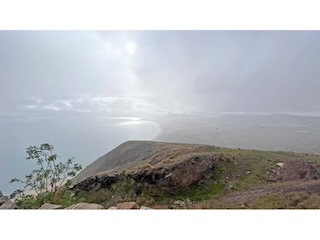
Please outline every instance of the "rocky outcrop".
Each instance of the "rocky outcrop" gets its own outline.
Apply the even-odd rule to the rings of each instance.
[[[50,204],[51,203],[46,203],[42,205],[39,209],[43,209],[47,210],[51,209],[49,210],[62,209],[63,209],[62,205]]]
[[[113,184],[129,178],[134,180],[137,183],[147,183],[160,186],[165,189],[185,188],[199,184],[212,176],[214,168],[219,164],[229,160],[222,155],[200,155],[202,156],[191,157],[183,161],[170,165],[161,165],[156,168],[151,167],[146,169],[142,168],[131,172],[100,176],[90,177],[73,186],[72,189],[78,189],[86,191],[96,190],[101,188],[106,189],[110,189]]]
[[[67,209],[88,209],[92,210],[95,209],[103,209],[105,208],[101,205],[92,203],[78,203],[73,205],[72,205],[66,208]]]
[[[286,164],[282,163],[277,163],[276,166],[267,172],[267,180],[274,182],[285,182],[289,181],[308,180],[319,180],[320,178],[320,164],[316,162],[308,161],[306,161],[302,159],[297,159],[299,160],[292,160]]]
[[[152,184],[156,184],[164,188],[184,188],[197,185],[198,184],[209,178],[213,175],[213,170],[216,165],[227,160],[226,158],[221,155],[206,155],[204,156],[200,156],[194,157],[180,163],[173,165],[169,167],[164,167],[159,169],[146,171],[139,171],[131,176],[135,180],[138,182],[147,182]]]
[[[87,178],[79,183],[73,186],[72,189],[80,189],[84,191],[89,191],[95,189],[103,188],[106,189],[110,189],[113,184],[125,179],[126,178],[124,174],[115,174],[113,175],[107,175],[99,177],[97,176]]]
[[[12,201],[11,200],[7,200],[7,201],[3,203],[0,207],[0,209],[18,209],[18,206]]]

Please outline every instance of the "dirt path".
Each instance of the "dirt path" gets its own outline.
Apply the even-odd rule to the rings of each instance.
[[[291,193],[294,192],[305,192],[309,194],[313,194],[314,193],[320,195],[320,180],[311,180],[307,181],[286,182],[285,185],[277,186],[273,186],[267,187],[260,189],[256,189],[244,191],[239,191],[230,193],[222,197],[222,203],[233,206],[239,206],[249,204],[259,197],[271,194]]]

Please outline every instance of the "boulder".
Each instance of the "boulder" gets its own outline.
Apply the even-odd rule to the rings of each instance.
[[[153,210],[153,208],[150,208],[145,206],[141,206],[140,210]]]
[[[10,199],[6,196],[1,196],[0,199],[0,205],[4,204],[5,202],[9,200]]]
[[[101,205],[92,203],[79,203],[72,205],[66,208],[67,209],[103,209],[105,208]]]
[[[0,209],[18,209],[18,206],[13,201],[9,200],[8,200],[0,206]]]
[[[3,195],[0,189],[0,197],[4,196]]]
[[[140,209],[140,207],[134,202],[121,202],[123,203],[118,203],[116,207],[118,208],[116,209]]]
[[[50,204],[51,203],[46,203],[42,205],[39,209],[48,209],[46,210],[50,209],[54,210],[55,209],[63,209],[62,205]]]
[[[118,209],[116,206],[112,206],[107,209],[109,210],[114,210]]]
[[[280,162],[275,164],[278,166],[281,167],[285,166],[284,165],[284,163]]]

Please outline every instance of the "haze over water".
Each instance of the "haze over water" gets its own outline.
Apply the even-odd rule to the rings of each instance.
[[[79,118],[63,119],[56,119],[52,118],[44,119],[30,119],[26,121],[7,119],[0,119],[0,143],[0,157],[1,161],[0,174],[0,188],[3,193],[8,195],[20,185],[7,183],[14,177],[22,178],[37,166],[34,161],[26,160],[25,149],[31,145],[39,145],[46,142],[52,144],[55,148],[56,152],[61,158],[61,160],[65,160],[70,157],[74,157],[76,162],[81,164],[83,168],[98,158],[122,143],[129,140],[150,140],[160,133],[159,125],[153,122],[127,118],[120,119],[80,117]]]
[[[0,188],[6,195],[15,188],[6,183],[13,177],[23,178],[35,166],[25,159],[25,148],[47,142],[53,145],[61,157],[72,157],[84,167],[126,140],[158,140],[213,144],[227,146],[255,147],[265,149],[284,149],[317,152],[320,136],[318,118],[270,118],[265,114],[278,113],[296,113],[303,115],[320,112],[320,31],[0,31]],[[217,113],[224,113],[229,118],[203,118]],[[231,113],[250,113],[243,118],[233,117]],[[170,114],[179,114],[183,117],[172,118]],[[159,136],[160,130],[158,123],[164,131]],[[254,114],[260,114],[258,119]]]

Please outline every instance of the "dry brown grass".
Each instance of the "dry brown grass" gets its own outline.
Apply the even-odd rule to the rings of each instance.
[[[310,195],[310,194],[303,192],[295,192],[297,193],[276,194],[272,194],[268,196],[264,196],[259,198],[250,206],[251,208],[264,209],[320,209],[320,196],[315,194]]]

